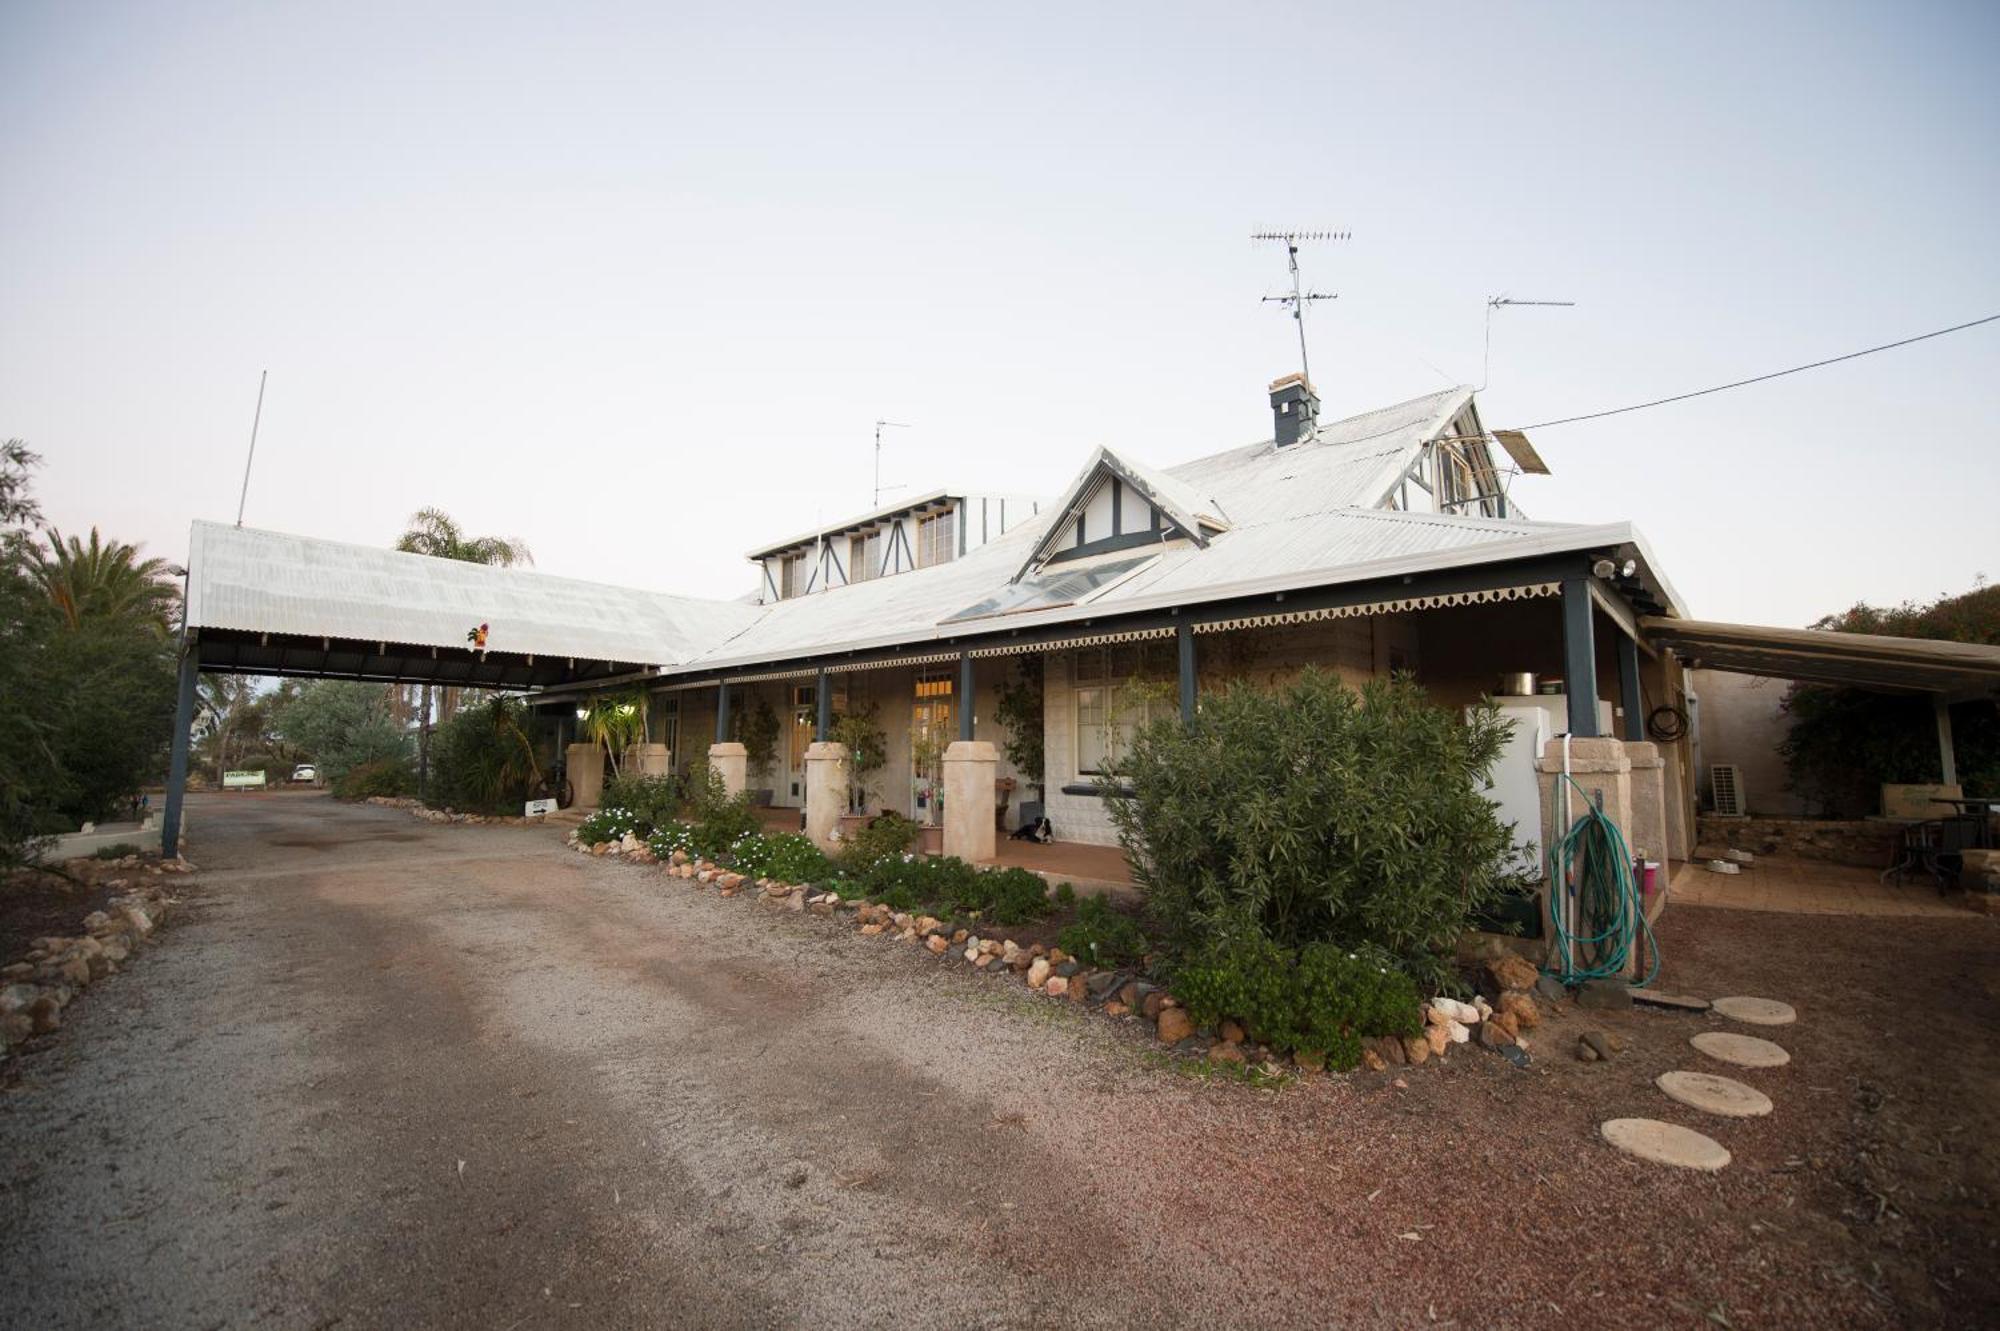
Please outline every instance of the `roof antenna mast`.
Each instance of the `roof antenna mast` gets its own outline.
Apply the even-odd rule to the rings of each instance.
[[[260,373],[260,383],[255,412],[253,416],[253,426],[246,463],[244,478],[239,498],[239,508],[235,525],[239,530],[243,524],[244,507],[247,500],[247,493],[258,430],[261,420],[261,407],[268,373],[267,369]]]
[[[908,424],[879,419],[875,422],[874,443],[874,493],[871,508],[879,508],[883,486],[880,477],[880,467],[882,444],[882,433],[885,428],[911,428]]]
[[[1492,321],[1493,312],[1499,308],[1528,306],[1573,308],[1576,302],[1570,301],[1516,299],[1503,294],[1489,299],[1486,304],[1484,347],[1481,384],[1478,391],[1484,392],[1490,383],[1490,360]]]
[[[1291,288],[1290,294],[1262,297],[1264,303],[1278,303],[1289,308],[1297,327],[1301,358],[1301,371],[1309,390],[1311,385],[1305,327],[1303,315],[1307,305],[1313,302],[1338,299],[1338,294],[1307,291],[1303,289],[1298,258],[1300,243],[1304,241],[1348,241],[1352,232],[1323,230],[1266,230],[1252,233],[1252,241],[1281,241],[1286,245]]]

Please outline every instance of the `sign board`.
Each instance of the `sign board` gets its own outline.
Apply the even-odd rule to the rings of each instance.
[[[252,771],[226,771],[223,776],[223,785],[224,789],[237,788],[263,788],[266,784],[266,773],[260,770]]]
[[[546,798],[526,801],[525,816],[536,816],[554,813],[558,808],[557,800],[553,798]]]

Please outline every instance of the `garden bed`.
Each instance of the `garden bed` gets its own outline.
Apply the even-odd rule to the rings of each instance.
[[[823,881],[798,882],[738,870],[737,856],[755,864],[819,852],[801,837],[766,838],[747,833],[713,860],[691,845],[700,831],[688,823],[671,825],[642,840],[632,828],[615,839],[589,839],[618,821],[615,809],[604,822],[572,831],[567,844],[580,853],[658,869],[670,880],[795,912],[842,920],[864,935],[918,946],[925,954],[1026,986],[1046,998],[1095,1009],[1107,1017],[1145,1024],[1155,1039],[1175,1052],[1250,1076],[1278,1076],[1362,1067],[1378,1072],[1447,1057],[1453,1046],[1477,1042],[1525,1064],[1533,1030],[1544,1014],[1534,994],[1535,968],[1515,957],[1486,965],[1486,986],[1496,1001],[1437,998],[1375,1023],[1398,1033],[1319,1040],[1330,1048],[1300,1047],[1259,1037],[1228,1013],[1244,978],[1233,971],[1191,969],[1182,977],[1199,988],[1188,1003],[1151,973],[1152,957],[1133,909],[1100,896],[1078,897],[1063,885],[1052,891],[1022,870],[975,870],[956,861],[901,855],[880,879],[835,872]],[[1032,882],[1043,905],[1027,911],[1023,899],[1000,895],[1016,922],[1005,923],[980,910],[902,896],[888,902],[851,894],[860,882],[887,882],[893,897],[909,886],[905,873],[952,882],[1017,874]],[[1363,975],[1390,975],[1372,960],[1326,949],[1311,958],[1321,988],[1356,987]],[[1369,1001],[1394,1001],[1395,988],[1386,986],[1339,1009],[1361,1012]],[[1107,963],[1074,954],[1094,942],[1117,957]],[[1270,975],[1260,975],[1260,1002],[1267,1011]]]

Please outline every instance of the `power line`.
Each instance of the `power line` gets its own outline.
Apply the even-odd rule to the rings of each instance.
[[[2000,313],[1957,325],[1846,354],[1746,379],[1628,406],[1517,427],[1520,431],[1539,430],[1627,413],[1730,390],[1910,345],[2000,320]]]

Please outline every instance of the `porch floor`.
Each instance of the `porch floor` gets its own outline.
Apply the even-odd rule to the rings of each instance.
[[[1040,843],[1014,840],[1003,836],[997,844],[996,867],[1019,867],[1038,873],[1053,883],[1069,882],[1080,891],[1129,893],[1137,891],[1130,866],[1121,847],[1062,842]]]
[[[1823,862],[1761,857],[1734,876],[1711,872],[1700,859],[1677,864],[1670,884],[1669,904],[1686,904],[1798,914],[1918,917],[1964,917],[1967,909],[1939,893],[1928,880],[1912,874],[1902,884],[1881,882],[1877,870]]]

